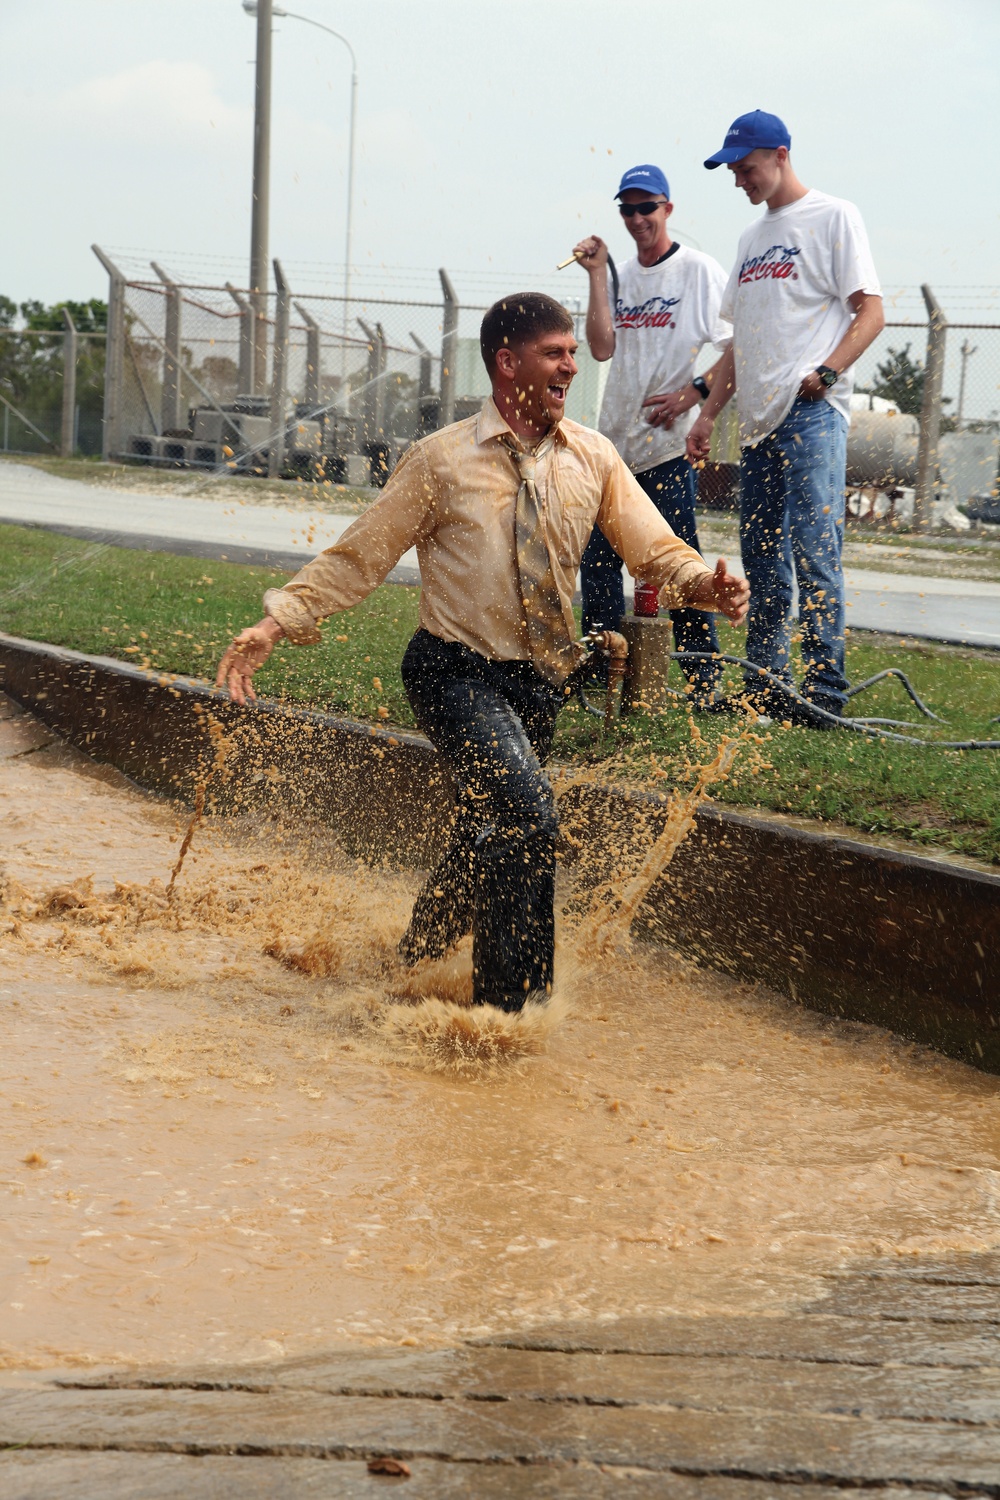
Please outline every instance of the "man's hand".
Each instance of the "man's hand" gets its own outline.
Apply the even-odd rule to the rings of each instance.
[[[643,409],[648,409],[647,421],[654,426],[668,428],[672,426],[676,418],[695,405],[699,399],[694,387],[690,385],[679,390],[650,396],[642,402]]]
[[[688,602],[692,607],[703,608],[723,614],[734,625],[739,625],[745,618],[749,604],[750,590],[746,580],[729,572],[725,559],[719,558],[713,573],[702,581]]]
[[[276,642],[284,636],[282,628],[273,618],[267,616],[255,626],[246,628],[235,639],[222,658],[216,677],[216,688],[227,688],[233,701],[242,706],[248,700],[257,701],[252,684],[252,676],[268,659]]]
[[[609,253],[607,244],[598,236],[589,236],[579,242],[574,248],[573,253],[579,263],[588,273],[602,271],[606,271]]]
[[[686,454],[688,461],[692,464],[702,463],[708,459],[712,435],[715,423],[714,417],[706,415],[703,410],[694,423],[688,434],[686,444]]]
[[[812,371],[803,378],[798,389],[798,398],[813,402],[823,399],[826,394],[827,390],[816,371]]]

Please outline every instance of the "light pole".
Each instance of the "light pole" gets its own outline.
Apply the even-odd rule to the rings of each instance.
[[[266,9],[268,13],[266,50],[268,77],[267,100],[268,117],[267,132],[268,137],[267,156],[269,161],[270,53],[270,16],[295,19],[321,30],[341,41],[348,51],[351,61],[351,86],[345,244],[344,301],[342,332],[342,373],[346,380],[347,336],[351,282],[353,201],[355,161],[356,111],[358,78],[356,57],[353,47],[346,37],[332,28],[309,17],[272,5],[271,0],[241,0],[246,13],[257,18],[258,111],[260,95],[262,12]],[[257,137],[260,125],[255,125],[255,209],[258,201],[257,170]],[[266,278],[266,209],[267,201],[265,189],[264,262]]]
[[[252,395],[262,395],[266,389],[270,138],[272,0],[261,0],[253,6],[257,21],[255,80],[255,107],[250,264],[250,289],[253,312],[254,374]]]

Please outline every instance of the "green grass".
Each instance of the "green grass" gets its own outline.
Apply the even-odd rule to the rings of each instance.
[[[217,660],[236,631],[259,618],[261,593],[288,576],[276,571],[89,544],[35,529],[0,525],[0,630],[195,677],[213,677]],[[841,730],[827,735],[775,725],[740,753],[731,778],[714,789],[719,801],[817,818],[1000,864],[1000,756],[994,751],[956,752],[868,740]],[[323,644],[312,648],[279,647],[257,680],[260,693],[374,721],[384,708],[389,724],[412,725],[399,674],[399,662],[417,620],[418,592],[390,586],[325,626]],[[891,665],[908,673],[919,694],[950,723],[927,734],[930,739],[1000,738],[1000,726],[988,723],[1000,710],[1000,654],[912,643],[860,633],[848,641],[848,672],[855,682]],[[723,736],[744,728],[743,720],[699,717],[695,726],[704,743],[692,743],[692,724],[683,710],[627,718],[601,743],[600,722],[571,704],[561,717],[556,742],[557,758],[597,767],[603,776],[664,785],[685,780]],[[898,685],[886,683],[864,695],[857,712],[919,721]],[[722,626],[723,650],[742,655],[743,634]]]

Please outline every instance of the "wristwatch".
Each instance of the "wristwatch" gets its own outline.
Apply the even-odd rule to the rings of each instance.
[[[707,399],[710,393],[710,389],[706,381],[700,376],[694,376],[691,381],[693,387],[701,398],[703,400]]]
[[[840,378],[839,373],[823,363],[816,367],[815,372],[819,378],[823,386],[828,389],[834,386]]]

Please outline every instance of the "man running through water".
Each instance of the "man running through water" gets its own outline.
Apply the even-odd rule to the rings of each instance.
[[[282,637],[298,645],[320,641],[319,621],[364,600],[412,545],[417,549],[421,573],[420,626],[403,656],[402,679],[418,725],[435,746],[456,787],[456,817],[448,849],[418,896],[399,950],[405,964],[441,956],[471,930],[473,937],[473,1001],[513,1012],[548,995],[553,980],[556,813],[553,792],[544,771],[559,708],[570,691],[570,679],[585,659],[571,607],[577,570],[595,521],[633,575],[656,584],[667,602],[720,612],[738,624],[747,612],[748,588],[720,559],[714,571],[671,531],[607,438],[564,418],[566,395],[577,371],[572,319],[562,306],[543,294],[524,292],[494,303],[481,324],[481,349],[493,389],[478,415],[433,433],[406,451],[378,500],[332,545],[287,584],[264,595],[265,618],[239,635],[222,658],[216,681],[240,704],[255,696],[251,680]]]

